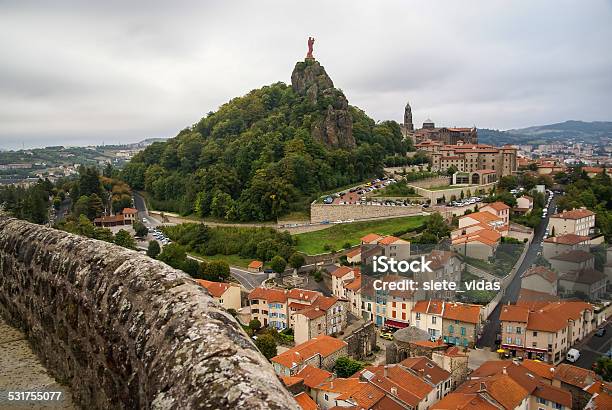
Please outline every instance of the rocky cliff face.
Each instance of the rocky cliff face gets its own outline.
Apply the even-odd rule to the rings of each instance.
[[[204,288],[196,284],[188,275],[138,253],[107,243],[89,239],[10,218],[0,216],[0,314],[12,324],[25,330],[33,349],[56,378],[70,386],[75,400],[84,409],[299,409],[298,405],[278,380],[271,366],[258,351],[233,317],[216,305]]]
[[[333,148],[354,148],[356,144],[352,131],[352,118],[348,109],[348,101],[342,92],[334,87],[332,80],[318,61],[308,59],[303,62],[297,62],[291,77],[293,90],[298,94],[308,99],[311,103],[324,107],[325,111],[322,118],[313,124],[311,131],[313,138]]]

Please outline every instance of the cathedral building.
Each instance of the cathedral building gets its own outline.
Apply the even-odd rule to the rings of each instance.
[[[477,130],[475,127],[467,128],[459,128],[455,127],[451,128],[444,127],[436,128],[435,124],[431,119],[427,119],[422,125],[421,129],[414,129],[411,106],[407,102],[404,112],[404,122],[402,125],[402,130],[405,138],[411,138],[415,144],[426,140],[437,141],[449,145],[453,145],[462,142],[468,144],[478,144]]]

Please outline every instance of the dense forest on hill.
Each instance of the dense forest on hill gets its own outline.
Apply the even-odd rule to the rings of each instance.
[[[331,147],[313,136],[313,129],[319,126],[328,113],[346,103],[341,90],[329,88],[315,99],[298,93],[290,86],[280,82],[250,92],[221,106],[218,111],[209,113],[194,125],[181,131],[176,137],[164,142],[154,143],[133,158],[123,171],[122,176],[134,189],[146,191],[153,206],[161,210],[236,220],[270,220],[289,212],[306,210],[309,202],[322,192],[381,174],[385,157],[392,155],[404,155],[411,147],[403,140],[399,125],[392,120],[377,124],[360,109],[348,106],[356,147]]]

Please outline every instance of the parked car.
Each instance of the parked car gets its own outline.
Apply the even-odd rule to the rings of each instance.
[[[580,355],[580,351],[574,348],[572,348],[567,352],[566,357],[567,361],[574,363],[575,362],[579,359]]]
[[[604,336],[606,332],[606,328],[605,327],[601,327],[603,328],[599,328],[595,333],[595,336],[601,337]]]

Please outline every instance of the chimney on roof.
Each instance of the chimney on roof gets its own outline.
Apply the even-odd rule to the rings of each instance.
[[[384,377],[387,377],[388,375],[388,366],[386,365],[384,365]]]
[[[506,375],[507,375],[507,368],[504,366],[502,369],[502,373]]]
[[[483,382],[481,382],[480,385],[480,389],[481,393],[482,391],[486,391],[486,384]],[[505,371],[505,368],[504,369]]]
[[[396,395],[397,395],[397,388],[395,387],[391,387],[390,392],[391,390],[391,394]]]

